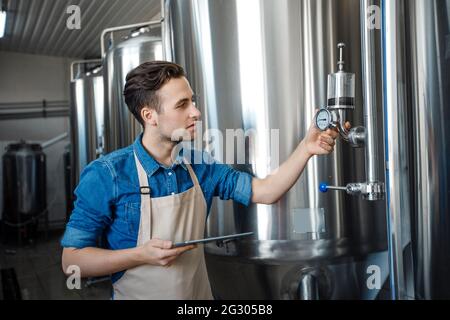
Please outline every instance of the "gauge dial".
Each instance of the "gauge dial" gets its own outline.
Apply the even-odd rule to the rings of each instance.
[[[315,119],[316,125],[321,131],[325,131],[326,130],[330,127],[331,123],[331,115],[329,111],[325,109],[321,109],[317,114]]]

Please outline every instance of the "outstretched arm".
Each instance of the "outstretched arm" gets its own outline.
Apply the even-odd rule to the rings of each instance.
[[[278,201],[295,183],[301,175],[307,163],[312,156],[317,155],[325,155],[333,152],[335,144],[335,140],[338,136],[338,131],[329,129],[323,133],[312,124],[305,137],[286,161],[273,173],[262,179],[252,178],[252,202],[264,204],[272,204]],[[350,127],[350,123],[346,123],[346,127]]]

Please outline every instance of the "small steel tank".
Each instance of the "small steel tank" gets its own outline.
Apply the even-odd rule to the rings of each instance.
[[[34,237],[37,230],[38,218],[43,214],[47,207],[46,198],[46,157],[42,150],[41,144],[31,144],[21,141],[21,142],[8,145],[3,156],[3,186],[4,198],[3,227],[9,230],[15,229],[15,234],[20,229],[20,237],[26,239],[30,239]]]
[[[133,31],[116,44],[112,45],[106,53],[103,62],[106,110],[105,108],[105,151],[108,153],[131,144],[142,129],[139,123],[129,111],[123,96],[123,90],[127,73],[144,62],[157,60],[161,60],[163,56],[162,51],[161,35],[160,26],[155,27],[143,27]]]

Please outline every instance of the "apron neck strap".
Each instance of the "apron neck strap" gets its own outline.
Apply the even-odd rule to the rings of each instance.
[[[183,162],[188,170],[190,176],[194,186],[200,185],[199,184],[197,177],[192,168],[192,167],[185,158],[183,158]]]
[[[135,161],[137,169],[139,181],[139,184],[141,188],[147,187],[149,190],[149,185],[147,175],[141,163],[136,154],[137,153],[134,153]],[[149,192],[150,194],[150,189]]]
[[[140,188],[145,187],[149,188],[149,185],[147,175],[141,163],[136,154],[135,152],[134,154],[135,160],[138,173]],[[192,168],[192,167],[184,157],[183,159],[183,163],[185,164],[190,176],[194,186],[200,185],[199,184],[197,177]]]

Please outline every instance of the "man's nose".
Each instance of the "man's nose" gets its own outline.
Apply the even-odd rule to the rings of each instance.
[[[196,119],[196,120],[200,119],[201,115],[201,113],[199,109],[198,109],[194,103],[192,105],[191,117]]]

